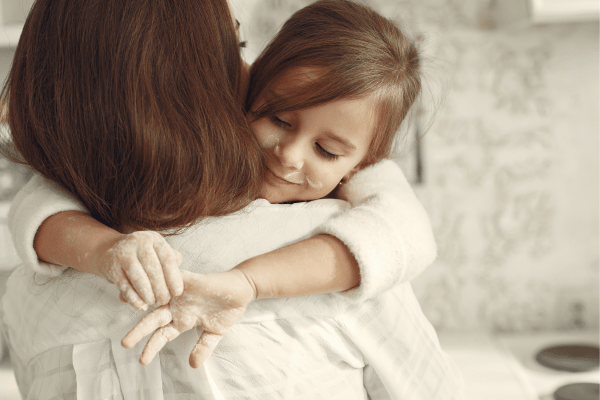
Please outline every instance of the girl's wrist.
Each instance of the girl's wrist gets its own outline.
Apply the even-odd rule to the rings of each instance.
[[[110,267],[108,259],[110,256],[110,251],[125,235],[114,230],[110,235],[103,236],[96,241],[90,250],[90,256],[83,262],[87,265],[88,272],[95,274],[106,279],[108,278],[107,269]]]
[[[251,275],[242,270],[237,269],[233,269],[231,272],[238,275],[239,278],[243,283],[242,287],[246,288],[247,290],[246,294],[250,300],[248,304],[258,299],[259,299],[259,295],[255,281],[252,279]]]
[[[239,264],[228,272],[234,275],[239,279],[246,283],[251,291],[252,295],[252,301],[270,297],[265,294],[265,290],[260,286],[261,281],[257,278],[253,272],[253,259],[251,258]]]
[[[241,302],[246,306],[258,299],[255,285],[250,276],[237,267],[227,271],[205,274],[199,273],[195,273],[183,270],[182,275],[184,282],[184,293],[207,293],[207,289],[210,292],[221,292],[220,286],[225,284],[230,294],[234,297],[235,301]]]

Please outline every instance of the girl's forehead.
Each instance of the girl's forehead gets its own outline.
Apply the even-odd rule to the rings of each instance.
[[[268,86],[268,91],[275,95],[279,95],[286,94],[295,89],[302,88],[320,78],[324,75],[325,71],[323,67],[303,66],[302,66],[289,69],[277,77]]]

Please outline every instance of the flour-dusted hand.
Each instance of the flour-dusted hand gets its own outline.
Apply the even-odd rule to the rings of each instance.
[[[115,242],[107,244],[98,250],[97,260],[98,274],[117,286],[121,293],[121,297],[139,310],[145,311],[147,307],[157,303],[162,305],[167,304],[172,297],[183,293],[183,282],[179,268],[182,260],[180,253],[172,248],[159,233],[150,231],[140,231],[123,235]]]
[[[244,313],[248,306],[256,297],[255,287],[243,272],[234,269],[226,272],[207,274],[196,274],[186,271],[181,271],[184,283],[184,293],[178,297],[173,297],[169,303],[154,310],[144,317],[138,323],[122,340],[122,345],[126,348],[130,348],[136,345],[143,337],[154,332],[145,346],[140,359],[142,366],[150,363],[154,357],[168,342],[173,340],[182,333],[198,326],[204,330],[190,355],[189,362],[193,368],[197,368],[208,358],[228,329],[236,323]]]

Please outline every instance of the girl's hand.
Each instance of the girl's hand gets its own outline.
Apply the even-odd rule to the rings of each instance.
[[[140,231],[129,234],[122,235],[115,241],[103,244],[96,252],[97,273],[111,283],[115,284],[121,292],[121,300],[125,300],[139,310],[144,311],[150,306],[158,303],[162,305],[168,303],[172,297],[181,295],[183,291],[183,282],[179,268],[182,260],[180,253],[173,249],[159,233],[150,231]]]
[[[142,366],[150,363],[154,357],[164,346],[168,342],[174,339],[184,332],[198,326],[202,327],[203,331],[197,343],[190,354],[189,363],[194,368],[199,367],[212,353],[221,339],[229,328],[235,324],[244,313],[248,306],[256,297],[255,287],[242,271],[234,270],[210,274],[196,274],[186,271],[181,271],[185,286],[183,295],[172,298],[168,305],[157,308],[143,318],[138,323],[122,340],[122,344],[126,349],[134,346],[145,336],[154,332],[145,346],[140,359]]]

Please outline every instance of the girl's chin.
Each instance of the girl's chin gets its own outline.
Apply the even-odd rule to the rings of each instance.
[[[268,201],[273,204],[310,201],[326,197],[331,197],[331,190],[327,191],[326,188],[318,190],[297,190],[298,185],[279,185],[275,183],[264,182],[260,192],[260,197]]]

